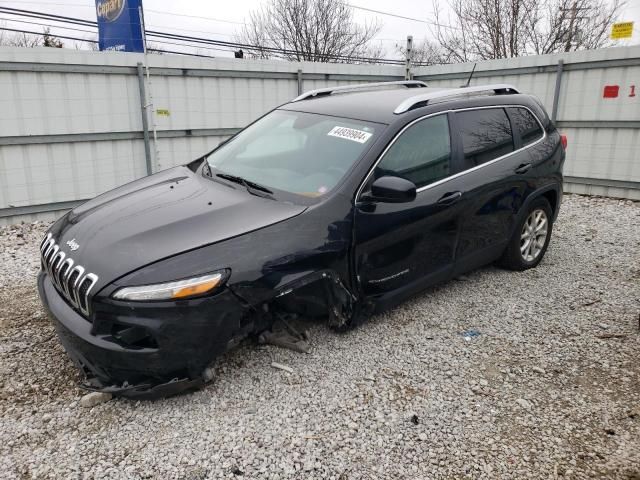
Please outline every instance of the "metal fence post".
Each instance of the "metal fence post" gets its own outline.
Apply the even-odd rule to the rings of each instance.
[[[303,92],[303,84],[302,69],[298,69],[297,72],[297,83],[298,95],[301,95]]]
[[[412,71],[413,49],[413,38],[410,34],[407,38],[406,50],[405,69],[405,80],[412,80],[413,75]]]
[[[556,122],[559,103],[559,99],[563,69],[563,59],[558,61],[557,69],[555,87],[553,100],[552,113],[551,118],[553,122]]]
[[[148,106],[146,102],[146,94],[144,82],[144,72],[142,62],[137,62],[137,73],[139,88],[141,112],[142,116],[142,120],[145,154],[147,176],[153,174],[150,147],[150,143],[148,121],[148,114],[147,112]]]

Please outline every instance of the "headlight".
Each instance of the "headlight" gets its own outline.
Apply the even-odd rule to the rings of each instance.
[[[129,287],[125,287],[118,290],[113,294],[113,299],[133,301],[176,300],[188,298],[201,295],[210,292],[221,284],[223,279],[223,273],[217,273],[189,279],[150,285]]]

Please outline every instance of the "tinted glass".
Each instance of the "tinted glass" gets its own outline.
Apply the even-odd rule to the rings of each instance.
[[[543,137],[543,133],[542,128],[536,119],[530,111],[524,108],[510,108],[509,113],[512,119],[514,125],[514,129],[519,132],[522,142],[522,146],[525,146],[534,142]]]
[[[450,174],[450,166],[451,154],[448,121],[446,115],[438,115],[421,121],[408,128],[391,146],[375,169],[374,175],[375,179],[386,175],[401,177],[411,181],[419,188],[444,178]]]
[[[240,133],[229,142],[210,154],[208,158],[209,164],[220,172],[235,175],[271,188],[312,197],[321,196],[333,188],[355,162],[373,142],[379,125],[361,121],[300,112],[277,110],[270,113]]]
[[[465,164],[465,168],[471,168],[510,153],[514,148],[511,127],[504,109],[483,109],[460,112],[455,115],[460,129],[460,134],[462,139]]]

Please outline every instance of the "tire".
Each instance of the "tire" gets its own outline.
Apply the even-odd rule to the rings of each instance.
[[[536,267],[544,256],[549,244],[552,233],[553,224],[551,207],[547,199],[542,196],[532,201],[516,227],[503,255],[498,263],[505,268],[517,271],[521,271]],[[544,238],[539,234],[546,230]]]

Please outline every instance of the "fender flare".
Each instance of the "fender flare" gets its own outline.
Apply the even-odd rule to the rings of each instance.
[[[511,238],[532,203],[546,193],[550,191],[555,191],[557,198],[557,204],[553,214],[552,223],[556,221],[559,211],[559,209],[562,198],[562,191],[557,184],[550,184],[539,188],[530,193],[520,208],[509,236]]]

